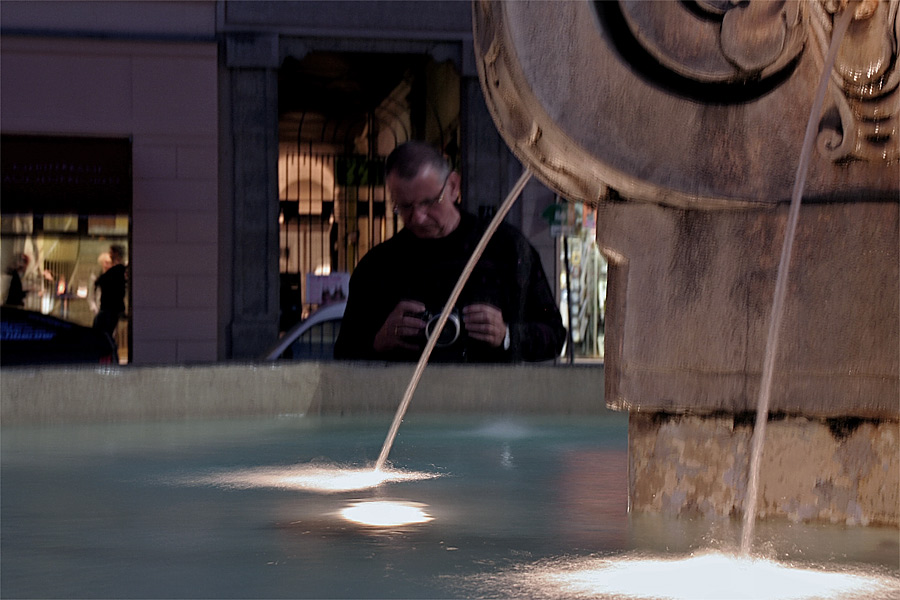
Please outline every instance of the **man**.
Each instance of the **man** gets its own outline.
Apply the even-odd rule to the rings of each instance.
[[[24,288],[23,279],[30,262],[28,255],[23,253],[16,254],[15,264],[7,269],[7,273],[11,278],[6,300],[5,303],[7,306],[24,308],[25,301],[28,291]]]
[[[360,261],[351,278],[348,302],[334,354],[339,359],[417,361],[433,329],[436,316],[443,308],[488,224],[458,209],[461,179],[437,150],[421,142],[407,142],[393,151],[386,161],[386,183],[395,212],[403,219],[404,228],[390,239],[370,250]],[[433,361],[490,362],[541,361],[558,357],[565,339],[565,329],[537,253],[520,232],[504,223],[496,232],[461,293],[459,301],[432,355]]]
[[[125,299],[127,275],[126,267],[123,263],[124,257],[124,248],[119,245],[112,245],[109,250],[110,265],[97,279],[94,285],[100,292],[100,299],[99,310],[93,322],[93,327],[103,331],[113,338],[120,318],[125,312]]]

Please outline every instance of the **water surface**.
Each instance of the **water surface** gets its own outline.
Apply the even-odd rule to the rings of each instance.
[[[712,546],[736,546],[740,523],[627,515],[627,414],[610,413],[596,417],[473,418],[407,415],[389,459],[399,471],[429,474],[429,478],[389,483],[351,491],[318,491],[276,484],[255,474],[331,467],[368,468],[377,458],[391,417],[292,417],[239,420],[4,428],[1,436],[0,541],[2,548],[1,597],[144,598],[454,598],[504,595],[495,578],[545,561],[613,557],[637,553],[682,557]],[[898,569],[896,530],[762,523],[757,533],[775,558],[892,571]],[[417,524],[374,527],[346,520],[340,511],[375,500],[388,500],[420,508],[430,519]]]

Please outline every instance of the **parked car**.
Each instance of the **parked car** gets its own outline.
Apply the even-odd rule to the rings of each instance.
[[[338,336],[345,308],[347,302],[337,302],[322,307],[314,312],[307,318],[288,330],[270,350],[265,353],[264,360],[290,359],[295,360],[333,360],[334,345]]]
[[[118,364],[117,348],[112,339],[104,332],[38,312],[3,306],[0,310],[0,365],[5,366],[47,364],[87,363],[92,364]]]

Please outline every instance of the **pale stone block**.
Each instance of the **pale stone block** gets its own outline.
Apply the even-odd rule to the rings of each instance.
[[[176,280],[171,277],[154,275],[140,276],[131,279],[133,297],[139,299],[141,308],[175,308],[177,304]]]
[[[214,143],[199,145],[179,145],[177,149],[177,177],[181,179],[204,180],[215,186],[218,173],[218,149]]]
[[[823,419],[789,417],[770,421],[767,426],[761,465],[757,515],[762,518],[781,517],[796,521],[823,521],[859,525],[877,524],[900,525],[900,451],[897,420]],[[675,515],[742,516],[745,504],[752,426],[729,416],[688,416],[665,414],[631,413],[629,424],[629,485],[632,510]]]
[[[104,422],[185,418],[219,418],[256,415],[304,414],[318,385],[319,371],[315,363],[296,363],[287,368],[280,368],[274,365],[221,365],[190,367],[158,367],[23,369],[4,376],[0,384],[2,391],[2,420],[4,424],[32,423]],[[71,389],[89,389],[92,393],[77,402],[72,402]]]
[[[176,242],[177,214],[173,211],[140,210],[132,213],[132,243],[141,244],[147,243],[151,244],[170,243]]]
[[[81,44],[71,43],[57,52],[17,52],[8,46],[5,38],[0,66],[0,96],[4,130],[12,131],[22,128],[22,122],[29,121],[42,123],[38,131],[55,132],[77,130],[84,131],[88,123],[95,132],[107,131],[114,132],[130,131],[131,109],[130,64],[128,58],[123,56],[79,55]],[[65,105],[65,112],[59,109]]]
[[[140,258],[142,274],[175,276],[180,275],[209,275],[216,272],[218,253],[217,244],[200,244],[170,243],[168,244],[143,244]]]
[[[211,135],[217,132],[217,66],[215,58],[215,43],[207,45],[212,49],[210,58],[184,58],[171,56],[149,57],[137,57],[133,60],[134,110],[134,132],[139,133],[158,133]]]
[[[177,306],[180,308],[199,308],[204,307],[208,308],[216,306],[217,300],[217,278],[214,276],[179,276],[177,279]]]
[[[133,330],[132,355],[130,358],[133,364],[147,365],[175,363],[177,342],[171,339],[159,340],[146,338],[141,330],[142,328],[133,322]]]
[[[177,214],[177,224],[176,235],[177,241],[187,243],[217,243],[218,239],[218,216],[216,211],[179,211]]]
[[[150,420],[185,418],[221,418],[256,415],[303,414],[394,414],[414,366],[378,363],[282,362],[272,363],[137,367],[50,367],[5,369],[0,382],[0,421],[3,425]],[[410,413],[477,414],[587,415],[608,413],[601,396],[603,369],[592,367],[561,368],[552,366],[470,365],[434,365],[428,369],[410,406]],[[134,349],[164,361],[166,352],[175,353],[174,342],[162,341],[157,344],[141,342]],[[72,389],[92,391],[73,403]],[[200,351],[209,340],[198,340],[194,351]],[[616,491],[618,502],[624,504],[623,491]],[[623,469],[620,463],[609,468]]]
[[[154,210],[158,211],[167,210],[185,210],[192,211],[213,209],[217,207],[217,186],[211,182],[200,181],[165,179],[134,179],[134,204],[135,210],[149,211]]]
[[[134,179],[174,179],[177,175],[176,147],[172,145],[162,145],[135,143],[132,150]]]
[[[64,2],[7,2],[3,9],[4,26],[13,29],[35,29],[65,32],[80,31],[94,31],[123,36],[158,34],[161,30],[170,35],[215,36],[215,3],[207,1],[195,2],[98,2],[91,0],[68,0]]]
[[[214,338],[216,334],[217,322],[215,306],[208,309],[160,309],[148,308],[134,311],[133,320],[134,336],[149,340],[188,340],[193,341]],[[173,355],[169,360],[175,360]]]
[[[217,345],[215,338],[203,341],[179,341],[177,348],[177,361],[180,363],[211,363],[216,361]]]

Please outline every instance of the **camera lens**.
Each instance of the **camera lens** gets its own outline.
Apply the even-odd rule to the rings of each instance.
[[[458,315],[455,311],[450,313],[447,321],[436,342],[436,346],[443,347],[453,344],[459,337],[461,327],[461,323]],[[430,340],[437,326],[440,315],[434,315],[426,324],[425,331],[427,340]]]

